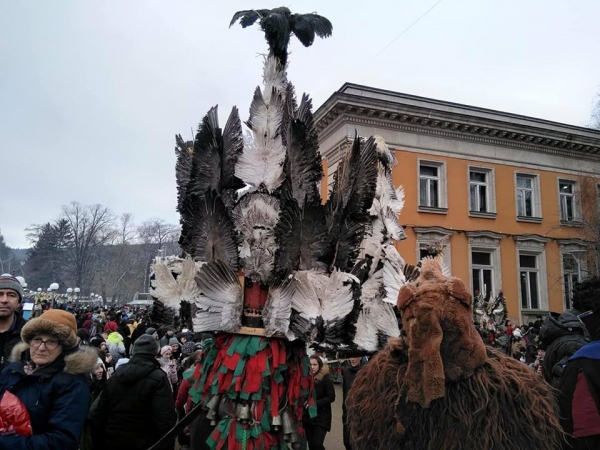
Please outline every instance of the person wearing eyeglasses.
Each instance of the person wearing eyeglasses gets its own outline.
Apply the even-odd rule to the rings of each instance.
[[[562,447],[565,449],[580,450],[600,449],[600,298],[600,278],[593,277],[575,286],[574,291],[573,306],[580,312],[577,317],[585,327],[592,341],[582,347],[570,357],[564,369],[559,388],[560,392],[559,399],[561,425],[569,437]]]
[[[0,450],[23,450],[34,449],[57,450],[78,450],[79,440],[90,405],[90,390],[87,383],[86,375],[94,371],[98,358],[98,352],[93,348],[80,349],[77,334],[77,323],[72,313],[58,309],[46,310],[40,317],[28,321],[21,330],[22,342],[13,348],[12,361],[0,374],[0,397],[4,396],[7,391],[15,395],[29,414],[32,434],[28,436],[16,434],[0,434]]]

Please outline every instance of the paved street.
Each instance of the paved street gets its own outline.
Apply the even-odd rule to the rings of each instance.
[[[336,400],[332,407],[332,413],[333,417],[332,422],[332,428],[331,432],[327,434],[325,441],[325,446],[326,450],[344,450],[343,439],[342,414],[342,389],[341,385],[335,384],[336,394]]]

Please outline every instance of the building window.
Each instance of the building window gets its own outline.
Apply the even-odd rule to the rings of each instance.
[[[537,175],[516,173],[516,195],[517,217],[519,219],[538,221],[541,217],[541,211],[539,179]]]
[[[567,254],[563,254],[563,271],[564,293],[564,299],[565,309],[571,309],[572,305],[573,289],[574,285],[580,281],[580,268],[577,259],[573,255]]]
[[[494,269],[492,259],[492,253],[487,251],[471,251],[472,275],[472,291],[475,296],[483,293],[485,301],[489,300],[494,290],[493,275]]]
[[[415,227],[417,242],[416,255],[419,261],[427,257],[438,257],[439,253],[442,252],[442,262],[450,272],[451,270],[451,250],[450,239],[453,233],[445,229],[436,227]]]
[[[561,222],[573,222],[578,221],[579,217],[576,199],[577,189],[577,184],[575,181],[567,180],[559,180],[559,190],[560,218]]]
[[[438,208],[440,204],[439,194],[440,190],[440,184],[439,167],[423,165],[420,166],[420,206]]]
[[[437,161],[429,161],[419,160],[419,182],[418,186],[419,204],[419,208],[424,211],[445,213],[447,207],[446,192],[446,186],[445,163]]]
[[[490,168],[477,167],[473,166],[469,166],[468,174],[469,176],[469,212],[471,216],[494,218],[496,213],[495,202],[494,170]]]
[[[539,264],[537,255],[519,253],[519,266],[521,295],[521,305],[523,309],[540,309],[539,284]]]

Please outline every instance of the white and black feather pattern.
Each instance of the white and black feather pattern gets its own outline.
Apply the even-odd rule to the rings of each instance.
[[[281,335],[285,335],[289,332],[292,303],[295,287],[291,277],[288,277],[281,282],[271,285],[269,291],[265,306],[263,310],[263,319],[265,326],[266,336],[270,337],[276,334]]]
[[[177,160],[175,169],[176,177],[178,202],[177,205],[177,210],[181,212],[183,202],[186,196],[192,168],[193,148],[193,142],[185,142],[181,136],[182,135],[176,135],[176,146],[175,151]]]
[[[239,253],[242,267],[248,277],[254,281],[268,282],[272,275],[277,249],[277,244],[275,236],[275,227],[278,223],[280,203],[277,198],[267,194],[254,193],[243,197],[234,210],[233,217],[237,231],[240,237]]]
[[[196,277],[196,281],[201,294],[194,303],[198,309],[194,322],[195,331],[215,331],[234,332],[238,331],[241,325],[241,319],[243,307],[243,290],[237,275],[228,265],[221,261],[216,261],[205,264],[201,267]]]
[[[167,307],[179,308],[181,301],[194,302],[196,298],[200,295],[200,291],[195,280],[197,269],[195,262],[191,258],[187,258],[182,261],[181,270],[176,279],[173,275],[173,271],[168,264],[162,263],[157,263],[152,266],[155,278],[152,282],[153,289],[152,295],[162,302]]]
[[[400,329],[398,320],[394,312],[393,306],[387,303],[379,302],[375,302],[370,308],[375,318],[375,321],[378,333],[388,338],[400,337]]]
[[[327,274],[310,271],[298,271],[294,273],[294,289],[292,301],[293,308],[303,317],[310,320],[316,320],[321,314],[321,305],[319,296],[325,289],[325,287],[328,282],[328,278]]]
[[[351,274],[336,269],[330,274],[326,283],[318,294],[321,304],[321,315],[325,321],[343,320],[352,312],[354,305],[354,287],[359,284],[359,280]]]
[[[273,100],[280,96],[285,102],[288,88],[290,84],[287,79],[286,67],[280,67],[276,58],[272,56],[268,56],[264,61],[263,72],[263,81],[264,85],[263,96],[264,100],[268,105]]]
[[[271,193],[277,189],[283,181],[284,177],[283,169],[286,153],[280,133],[283,111],[281,97],[276,97],[267,105],[259,88],[257,88],[250,109],[250,117],[247,123],[254,135],[253,146],[245,147],[237,162],[235,174],[247,185],[252,186],[254,190],[262,190]]]

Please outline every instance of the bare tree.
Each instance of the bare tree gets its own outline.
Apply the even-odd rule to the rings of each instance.
[[[95,275],[95,269],[99,258],[101,258],[100,252],[103,247],[111,242],[115,235],[114,222],[115,218],[108,208],[99,204],[93,205],[83,205],[77,202],[73,202],[68,206],[63,207],[62,217],[69,225],[72,235],[72,244],[66,250],[68,267],[67,271],[70,281],[75,285],[81,288],[83,293],[89,291]]]

